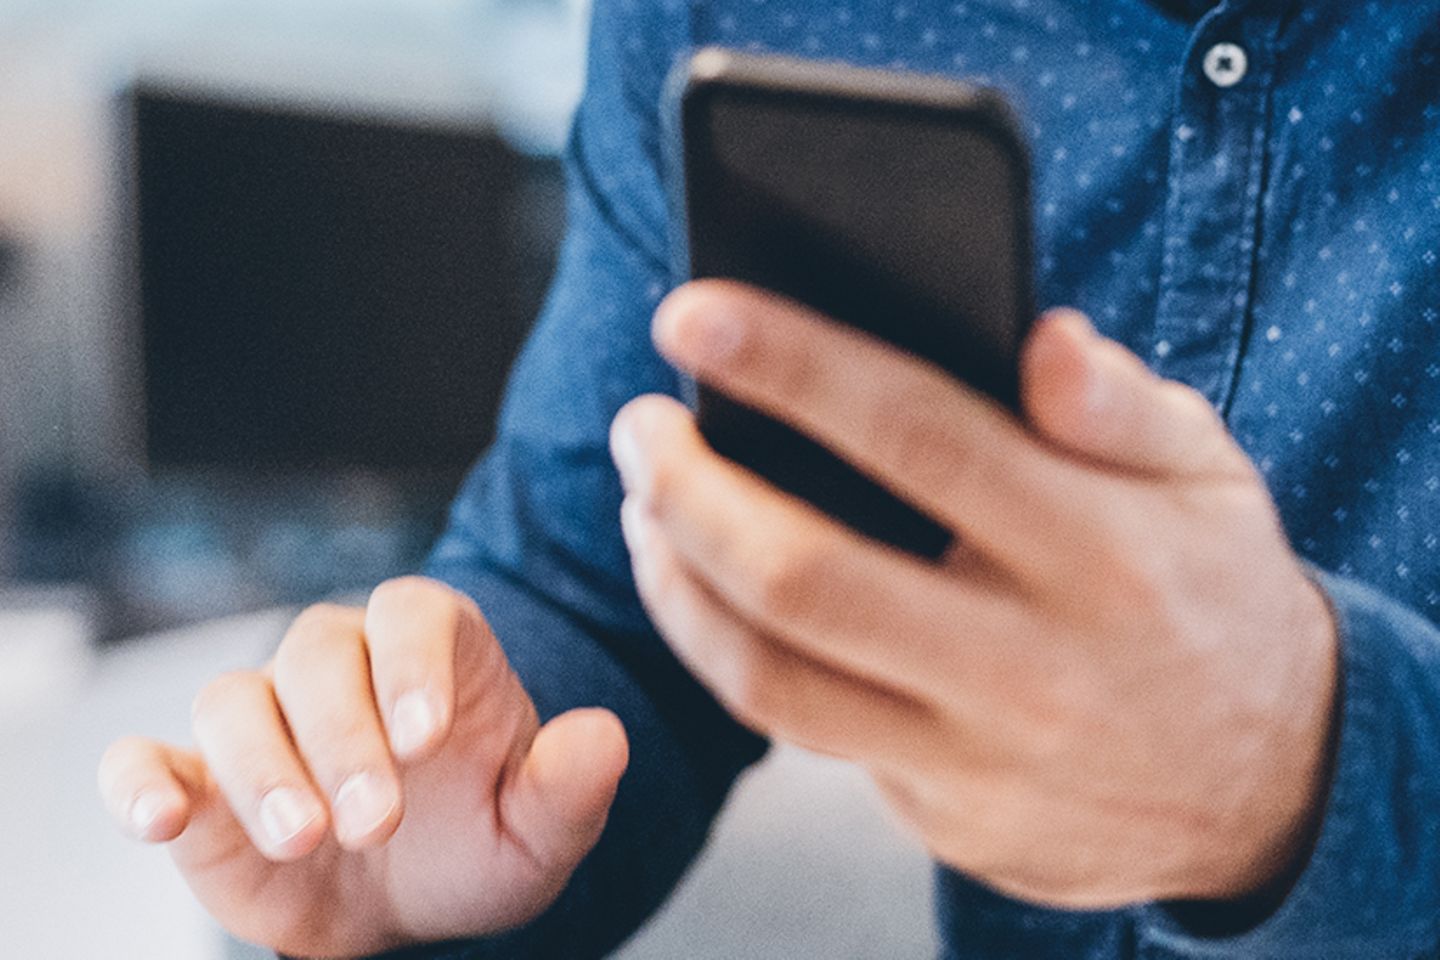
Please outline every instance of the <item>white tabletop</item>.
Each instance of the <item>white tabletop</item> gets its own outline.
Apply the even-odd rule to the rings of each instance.
[[[291,614],[280,611],[220,621],[127,644],[98,655],[89,652],[75,618],[8,615],[0,609],[0,673],[27,658],[31,682],[19,699],[0,688],[0,921],[4,955],[37,960],[217,960],[226,954],[221,935],[190,897],[164,852],[129,842],[110,825],[96,795],[94,767],[107,742],[128,732],[187,741],[190,699],[208,678],[224,670],[254,667],[271,651]],[[917,845],[896,833],[865,775],[844,764],[783,747],[741,781],[707,851],[665,910],[618,955],[622,960],[733,960],[737,957],[831,960],[883,957],[894,960],[935,956],[935,942],[929,921],[929,868]],[[57,659],[47,665],[35,652],[41,630]]]
[[[207,677],[224,670],[254,666],[274,644],[289,614],[279,613],[222,621],[93,654],[76,635],[73,617],[32,613],[0,613],[0,664],[25,662],[29,677],[46,685],[29,685],[23,698],[11,697],[0,706],[0,878],[0,925],[4,955],[42,960],[213,960],[223,955],[221,936],[191,897],[164,851],[130,842],[113,828],[98,799],[94,769],[108,741],[130,733],[185,740],[188,734],[190,700]],[[56,659],[47,664],[37,647],[52,643]]]

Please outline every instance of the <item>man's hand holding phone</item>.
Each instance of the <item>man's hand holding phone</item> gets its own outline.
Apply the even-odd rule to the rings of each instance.
[[[937,368],[781,297],[728,281],[698,281],[672,294],[655,317],[655,338],[665,356],[709,386],[799,429],[947,526],[959,539],[937,564],[868,539],[709,450],[686,407],[660,396],[637,399],[618,416],[611,441],[628,492],[622,517],[642,597],[673,649],[737,716],[760,731],[862,763],[937,858],[1011,894],[1067,907],[1100,907],[1158,899],[1227,899],[1253,894],[1288,877],[1307,851],[1325,791],[1338,666],[1336,631],[1325,600],[1290,549],[1263,481],[1205,400],[1182,385],[1157,378],[1121,346],[1098,337],[1080,315],[1060,311],[1040,321],[1025,345],[1021,368],[1023,420]]]
[[[121,740],[108,749],[100,768],[101,793],[116,820],[143,841],[166,842],[193,892],[224,927],[242,938],[300,957],[351,957],[407,944],[505,930],[536,916],[554,900],[600,835],[627,759],[626,737],[614,715],[602,710],[574,710],[543,725],[475,603],[434,581],[408,577],[379,586],[364,609],[318,606],[298,617],[273,659],[261,671],[224,675],[201,692],[194,704],[195,751],[141,739]]]

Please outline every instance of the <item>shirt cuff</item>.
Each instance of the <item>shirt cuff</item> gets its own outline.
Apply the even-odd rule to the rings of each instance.
[[[1440,634],[1431,622],[1359,584],[1314,570],[1311,575],[1328,597],[1336,619],[1341,658],[1340,714],[1331,784],[1316,842],[1296,882],[1276,908],[1240,931],[1203,929],[1193,920],[1190,909],[1160,904],[1141,907],[1137,918],[1142,956],[1309,958],[1395,958],[1433,955],[1440,926],[1440,834],[1434,820],[1440,805]],[[1225,906],[1216,904],[1212,915],[1224,916]]]

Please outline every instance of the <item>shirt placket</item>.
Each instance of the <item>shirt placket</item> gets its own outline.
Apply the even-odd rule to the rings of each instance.
[[[1224,3],[1201,20],[1192,35],[1179,81],[1172,124],[1162,261],[1151,364],[1161,375],[1193,385],[1219,409],[1228,407],[1244,344],[1250,312],[1265,175],[1278,3]]]

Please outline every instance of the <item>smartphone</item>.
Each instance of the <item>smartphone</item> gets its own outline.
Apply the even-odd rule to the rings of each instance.
[[[1033,312],[1029,155],[1013,112],[997,92],[945,78],[709,47],[676,64],[665,91],[665,141],[677,276],[736,279],[777,292],[935,364],[1013,409],[1018,404],[1018,355]],[[926,557],[941,557],[952,539],[948,530],[811,439],[703,384],[693,384],[692,398],[701,431],[713,449],[875,539]]]

